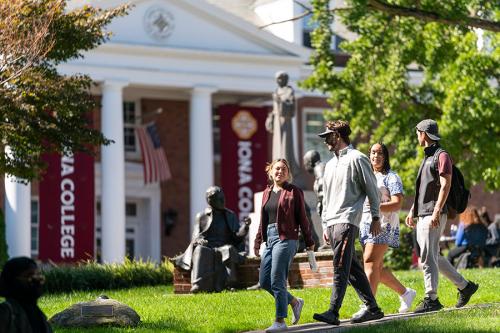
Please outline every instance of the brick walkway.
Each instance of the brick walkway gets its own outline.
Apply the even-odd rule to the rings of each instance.
[[[336,333],[348,331],[350,328],[359,327],[364,327],[381,324],[396,320],[405,320],[427,315],[434,314],[440,311],[430,312],[417,314],[413,313],[401,314],[387,314],[383,319],[357,324],[350,324],[349,319],[341,320],[341,324],[337,326],[330,325],[318,322],[292,326],[289,326],[287,330],[281,331],[287,333],[305,332],[310,333]],[[486,308],[499,303],[494,303],[492,304],[485,304],[468,306],[461,308],[448,308],[441,310],[441,311],[459,311],[464,309],[479,308]],[[261,333],[265,332],[264,330],[248,331],[247,333]]]

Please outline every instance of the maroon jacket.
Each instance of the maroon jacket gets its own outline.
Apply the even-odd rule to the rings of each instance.
[[[300,225],[305,241],[307,247],[314,245],[312,236],[310,223],[306,216],[304,197],[302,190],[295,186],[289,183],[285,183],[279,199],[276,219],[280,240],[289,239],[298,240],[298,229]],[[262,242],[267,241],[267,229],[268,223],[267,216],[264,212],[264,207],[268,200],[272,189],[272,184],[264,190],[261,208],[261,215],[259,228],[255,240],[254,247],[255,253],[258,253]]]

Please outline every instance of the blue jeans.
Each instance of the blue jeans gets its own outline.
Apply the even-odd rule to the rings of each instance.
[[[297,240],[289,240],[291,239],[280,240],[276,224],[268,225],[266,247],[262,256],[259,277],[260,286],[271,294],[275,298],[276,314],[277,318],[287,318],[287,306],[291,303],[293,296],[287,290],[287,280],[289,268],[295,254],[297,245]]]

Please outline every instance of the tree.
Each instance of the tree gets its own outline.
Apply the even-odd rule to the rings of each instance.
[[[11,0],[0,2],[0,85],[0,134],[3,146],[10,146],[10,153],[0,154],[0,171],[28,180],[38,177],[44,165],[40,158],[44,152],[70,153],[77,151],[93,152],[93,147],[111,142],[92,126],[90,116],[96,105],[90,94],[92,82],[90,78],[84,75],[63,76],[57,72],[56,66],[71,59],[82,57],[82,52],[92,49],[107,40],[111,34],[103,30],[113,18],[127,14],[127,5],[108,10],[98,9],[88,6],[72,11],[66,11],[66,0]]]
[[[402,177],[406,188],[412,190],[422,152],[418,149],[415,134],[415,126],[421,119],[432,118],[438,121],[443,144],[462,171],[470,185],[484,181],[489,190],[500,188],[500,102],[499,90],[500,64],[499,35],[496,31],[499,26],[500,8],[497,1],[469,0],[424,0],[418,1],[394,0],[389,2],[373,0],[346,0],[346,7],[339,9],[329,8],[329,0],[312,0],[313,19],[319,27],[313,32],[312,41],[315,51],[311,59],[313,73],[302,85],[307,88],[320,90],[328,95],[332,110],[324,115],[328,118],[344,118],[350,121],[357,140],[365,143],[359,145],[361,150],[367,150],[368,144],[382,140],[395,150],[390,159],[393,166]],[[340,44],[344,51],[350,54],[350,59],[342,71],[335,71],[330,45],[334,12],[349,29],[359,35],[356,40]],[[478,37],[482,33],[483,47],[478,47]],[[485,30],[476,30],[479,23]]]

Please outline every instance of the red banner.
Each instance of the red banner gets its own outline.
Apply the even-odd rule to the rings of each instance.
[[[39,214],[40,218],[39,233],[39,259],[43,261],[50,261],[69,263],[94,258],[94,158],[88,154],[78,153],[72,156],[61,156],[57,154],[46,154],[43,158],[48,165],[47,171],[39,185]]]
[[[224,191],[226,200],[226,206],[237,213],[240,221],[250,213],[254,211],[253,202],[254,193],[263,191],[267,184],[267,177],[264,170],[267,160],[267,132],[265,128],[265,122],[268,112],[268,108],[243,107],[235,105],[224,105],[219,107],[220,123],[221,178],[221,185]]]

